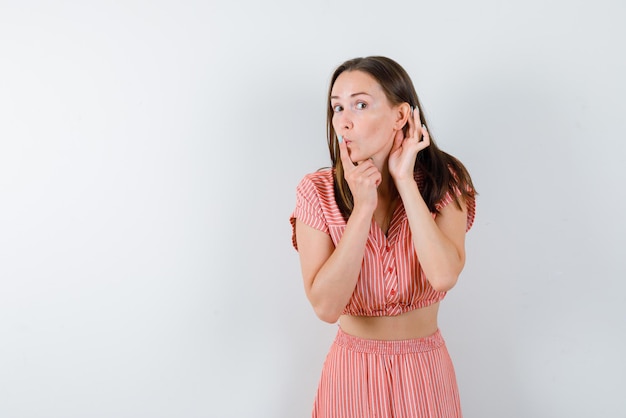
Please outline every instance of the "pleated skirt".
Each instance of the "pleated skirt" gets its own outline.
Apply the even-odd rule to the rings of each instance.
[[[425,338],[396,341],[369,340],[348,335],[339,328],[336,338],[328,354],[324,364],[312,414],[313,418],[458,418],[462,417],[455,373],[445,342],[439,331]]]

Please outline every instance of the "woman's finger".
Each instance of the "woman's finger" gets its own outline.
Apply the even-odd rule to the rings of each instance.
[[[381,180],[381,176],[379,171],[373,164],[370,166],[366,167],[366,169],[360,173],[363,179],[367,179],[374,182],[374,184],[376,187],[380,184]]]
[[[378,168],[373,163],[372,159],[365,159],[367,160],[360,161],[354,168],[351,172],[352,177],[356,179],[357,178],[366,178],[374,174],[378,174],[379,172]]]
[[[349,170],[355,165],[353,161],[351,160],[347,146],[340,135],[338,135],[338,139],[340,154],[340,158],[342,162],[344,171]]]

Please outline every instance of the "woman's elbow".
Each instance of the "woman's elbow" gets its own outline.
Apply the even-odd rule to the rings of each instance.
[[[446,292],[452,289],[456,284],[464,266],[464,259],[462,258],[457,262],[448,264],[437,269],[433,269],[430,273],[424,271],[433,289],[439,292]]]
[[[439,275],[430,280],[431,287],[438,292],[447,292],[453,288],[456,284],[458,280],[459,274],[452,273],[444,275]]]
[[[339,319],[341,313],[335,310],[331,309],[321,306],[313,306],[315,313],[319,319],[330,324],[336,323]]]
[[[438,282],[431,284],[431,285],[435,291],[440,292],[447,292],[451,290],[457,282],[446,281],[444,282]]]

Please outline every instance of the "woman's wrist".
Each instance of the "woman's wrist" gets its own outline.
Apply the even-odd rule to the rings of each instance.
[[[400,194],[404,190],[406,190],[412,188],[417,187],[417,184],[411,172],[411,176],[395,177],[394,178],[393,177],[396,188]]]
[[[376,207],[370,207],[371,205],[360,204],[355,204],[355,205],[350,215],[350,218],[358,219],[362,219],[369,222],[374,214]]]

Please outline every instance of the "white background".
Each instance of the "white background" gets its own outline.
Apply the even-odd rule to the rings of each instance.
[[[317,320],[305,297],[288,219],[295,202],[295,187],[303,175],[329,164],[324,133],[327,82],[334,68],[349,57],[385,54],[401,63],[412,76],[439,146],[465,162],[480,193],[476,224],[467,237],[468,261],[459,283],[443,303],[440,324],[455,363],[466,417],[626,417],[626,225],[625,163],[626,118],[626,7],[622,1],[309,1],[138,1],[94,2],[72,0],[52,2],[0,1],[0,417],[309,417],[322,363],[337,327]]]

